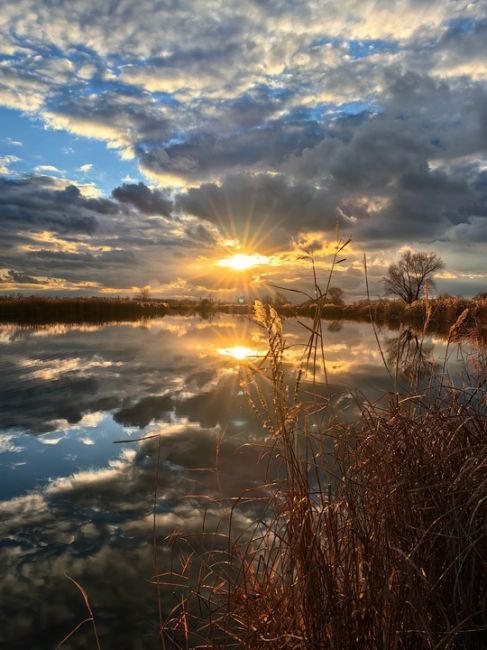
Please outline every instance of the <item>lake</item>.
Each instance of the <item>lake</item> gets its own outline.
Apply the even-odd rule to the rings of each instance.
[[[266,435],[257,416],[247,399],[242,381],[268,350],[264,331],[244,317],[221,315],[210,321],[196,317],[168,316],[158,319],[101,326],[81,325],[53,325],[34,328],[0,324],[0,603],[0,647],[27,649],[53,648],[87,615],[81,594],[67,576],[79,582],[87,592],[94,611],[102,648],[157,648],[157,605],[151,576],[170,567],[172,532],[178,529],[189,541],[205,527],[216,526],[222,510],[216,499],[238,495],[263,480],[265,468],[254,445]],[[328,381],[318,372],[315,383],[305,382],[303,388],[333,403],[333,408],[353,417],[354,399],[376,398],[393,388],[369,324],[345,322],[323,324]],[[386,359],[396,349],[402,350],[397,374],[408,370],[417,341],[413,333],[407,333],[397,342],[398,332],[383,330],[378,332]],[[295,321],[287,320],[284,327],[288,349],[286,355],[291,376],[301,358],[307,331]],[[443,364],[447,344],[437,337],[426,338],[421,363],[424,369]],[[453,377],[468,369],[469,350],[450,346],[446,367]],[[68,648],[94,647],[93,629],[87,622],[64,645]],[[164,588],[162,607],[165,613],[177,603],[177,589]],[[160,548],[155,568],[153,551],[154,501],[156,505],[156,534]],[[234,524],[244,530],[251,521],[250,513],[241,512]]]

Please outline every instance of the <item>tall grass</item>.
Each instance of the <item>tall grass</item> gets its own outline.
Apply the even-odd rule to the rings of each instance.
[[[487,626],[487,508],[487,422],[479,391],[465,395],[450,387],[438,395],[391,396],[389,405],[383,408],[364,402],[358,423],[346,425],[330,419],[325,429],[315,436],[305,424],[311,405],[303,405],[300,415],[285,402],[280,391],[273,396],[279,423],[268,443],[273,454],[282,459],[282,478],[275,482],[269,505],[273,514],[263,525],[263,532],[243,558],[240,579],[228,585],[231,623],[240,630],[239,646],[251,648],[481,648]],[[332,454],[327,453],[327,442],[332,443]]]
[[[255,521],[247,535],[235,535],[230,522],[225,545],[208,551],[199,568],[198,579],[163,623],[162,635],[170,647],[362,650],[439,650],[484,647],[487,631],[487,419],[484,367],[461,390],[446,380],[414,384],[406,394],[393,389],[387,398],[373,404],[364,398],[357,404],[358,416],[352,423],[343,421],[336,409],[303,388],[303,380],[310,368],[309,359],[320,359],[323,334],[314,320],[303,353],[303,367],[293,388],[288,379],[285,361],[286,345],[278,313],[257,303],[255,319],[267,332],[269,351],[259,373],[248,378],[247,393],[255,409],[261,414],[268,434],[260,452],[268,464],[268,479],[254,505]],[[231,523],[239,504],[248,509],[248,494],[233,501],[228,516]],[[464,314],[449,331],[449,342],[453,341],[466,319]],[[271,385],[271,398],[262,388],[262,380]],[[189,571],[186,555],[183,570]],[[311,364],[314,379],[316,364]]]
[[[372,301],[364,300],[341,306],[328,304],[323,305],[321,314],[323,318],[332,319],[346,319],[373,322],[379,325],[387,325],[393,328],[399,328],[401,324],[421,329],[425,323],[426,304],[430,310],[429,324],[430,330],[446,336],[450,328],[465,309],[469,309],[468,326],[473,327],[476,322],[487,322],[487,299],[471,299],[455,297],[440,297],[431,299],[419,300],[409,305],[400,300],[380,299]],[[315,304],[305,304],[297,308],[297,313],[306,316],[313,316],[315,309]],[[484,340],[487,341],[487,335]]]

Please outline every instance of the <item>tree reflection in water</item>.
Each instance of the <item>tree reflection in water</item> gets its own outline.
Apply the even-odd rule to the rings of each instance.
[[[396,375],[400,372],[414,385],[418,380],[432,375],[435,369],[436,364],[433,352],[433,345],[430,341],[425,341],[423,335],[406,328],[396,337],[386,338],[385,345],[386,356],[388,364],[396,369]]]

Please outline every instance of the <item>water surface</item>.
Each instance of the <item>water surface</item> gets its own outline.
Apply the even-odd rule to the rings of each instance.
[[[86,615],[81,596],[65,574],[79,581],[90,595],[103,648],[157,648],[157,616],[153,584],[153,510],[156,473],[156,531],[161,550],[160,562],[163,569],[170,561],[170,542],[164,539],[177,529],[188,536],[217,521],[221,512],[211,497],[232,496],[261,481],[265,470],[250,442],[261,440],[265,436],[258,418],[248,403],[242,383],[249,367],[258,364],[267,351],[265,332],[245,318],[222,315],[211,322],[194,317],[167,317],[146,321],[103,326],[57,325],[33,328],[0,324],[0,603],[1,648],[53,648]],[[357,394],[374,398],[393,389],[370,325],[353,323],[329,323],[324,325],[328,381],[318,372],[312,391],[332,400],[337,409],[352,410]],[[407,351],[413,350],[418,340],[411,332],[398,341],[398,332],[379,331],[385,358],[395,350],[402,349],[398,372],[409,370]],[[284,323],[290,375],[301,360],[306,332],[295,320]],[[422,365],[427,369],[445,359],[445,342],[433,337],[424,341]],[[86,624],[65,645],[72,648],[93,647],[92,629]],[[457,376],[466,362],[456,347],[450,348],[446,368]],[[175,604],[172,592],[163,593],[163,608],[166,612]],[[250,523],[242,513],[235,524],[243,529]]]

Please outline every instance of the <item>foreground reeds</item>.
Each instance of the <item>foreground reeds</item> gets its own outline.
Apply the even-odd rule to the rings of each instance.
[[[231,523],[238,507],[249,513],[250,493],[229,502],[227,545],[207,551],[198,569],[199,578],[185,593],[160,628],[163,647],[367,650],[483,648],[487,632],[487,445],[486,372],[483,363],[467,375],[467,382],[461,389],[450,382],[443,371],[422,382],[417,374],[409,392],[399,393],[395,387],[378,403],[356,400],[357,418],[347,423],[336,408],[302,387],[303,378],[310,367],[315,380],[317,358],[325,363],[319,317],[308,328],[311,334],[303,355],[303,366],[292,386],[286,377],[285,344],[278,312],[259,304],[255,319],[266,329],[270,349],[263,366],[248,378],[247,393],[254,406],[262,415],[268,435],[260,453],[268,466],[268,477],[250,511],[256,520],[247,534],[233,534]],[[466,319],[466,312],[449,331],[449,342],[453,341]],[[188,556],[183,556],[181,573],[173,572],[167,581],[190,572]],[[272,398],[266,397],[261,381],[271,384]]]

